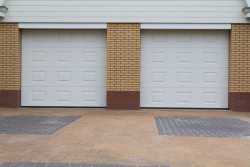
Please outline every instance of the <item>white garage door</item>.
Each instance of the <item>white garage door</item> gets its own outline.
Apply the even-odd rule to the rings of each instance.
[[[99,30],[24,30],[22,33],[22,76],[21,99],[22,106],[75,106],[98,107],[102,107],[106,106],[106,38],[105,31]]]
[[[149,31],[149,30],[142,31],[141,69],[141,107],[182,108],[228,108],[228,58],[229,42],[228,37],[229,35],[227,31],[192,31],[182,30],[176,31],[172,30]]]

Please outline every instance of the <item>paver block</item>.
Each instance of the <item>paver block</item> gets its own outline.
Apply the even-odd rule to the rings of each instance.
[[[0,166],[1,167],[9,167],[13,165],[15,163],[13,162],[6,162],[4,163]]]
[[[205,137],[211,137],[240,138],[250,136],[250,123],[243,121],[239,119],[231,118],[202,118],[196,117],[198,118],[192,117],[173,117],[175,118],[167,117],[155,117],[155,120],[159,135],[172,136],[182,136]]]
[[[93,164],[93,167],[115,167],[115,165],[109,164]]]
[[[43,135],[49,135],[54,133],[65,126],[71,123],[80,117],[81,116],[30,116],[0,116],[0,134],[22,134]]]
[[[46,167],[47,163],[37,163],[32,167]]]
[[[50,163],[45,167],[69,167],[69,164],[67,163]]]

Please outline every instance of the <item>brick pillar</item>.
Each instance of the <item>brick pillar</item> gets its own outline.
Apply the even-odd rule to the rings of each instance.
[[[20,32],[17,24],[0,24],[0,107],[19,107],[20,105]]]
[[[235,111],[246,111],[250,112],[250,39],[250,24],[233,24],[232,27],[230,38],[230,49],[229,72],[229,109]]]
[[[140,109],[140,24],[108,24],[107,33],[107,109]]]

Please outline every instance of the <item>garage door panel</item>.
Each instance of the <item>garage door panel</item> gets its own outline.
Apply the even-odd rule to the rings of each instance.
[[[141,54],[141,107],[152,107],[195,108],[227,108],[228,106],[228,55],[228,31],[187,31],[183,30],[175,31],[164,30],[160,31],[152,30],[146,30],[142,31]]]
[[[142,88],[141,91],[141,106],[144,107],[148,107],[171,108],[227,108],[228,106],[226,99],[228,95],[224,89],[224,91],[220,89],[206,89],[206,91],[203,90],[205,89],[199,88],[192,89],[186,88],[149,88],[151,89],[146,88]]]
[[[183,48],[180,47],[176,48],[142,48],[142,53],[140,54],[144,55],[141,57],[142,67],[194,67],[192,66],[199,67],[227,67],[228,63],[229,62],[225,61],[224,57],[227,53],[227,52],[226,48],[203,48],[205,47],[199,48]]]
[[[105,31],[95,30],[96,31],[82,30],[23,30],[22,67],[22,97],[21,102],[22,106],[68,106],[103,107],[106,105],[106,54]]]
[[[91,66],[100,67],[106,67],[106,59],[105,52],[102,52],[106,49],[104,48],[71,48],[67,49],[61,48],[25,48],[23,52],[24,57],[23,58],[23,65],[26,66],[41,66],[45,67],[50,66],[76,66],[93,67]]]
[[[225,38],[228,38],[228,34],[227,32],[219,31],[207,32],[209,31],[191,31],[193,30],[186,31],[170,30],[166,32],[167,31],[161,30],[157,30],[157,32],[151,32],[147,31],[142,32],[142,36],[140,36],[144,39],[141,43],[143,47],[154,47],[159,48],[167,46],[170,47],[179,47],[177,46],[183,47],[184,44],[186,48],[187,47],[194,47],[192,46],[200,47],[204,47],[204,46],[216,48],[217,47],[227,47],[227,46],[224,41]]]
[[[90,30],[75,30],[71,31],[67,30],[51,30],[47,31],[41,30],[32,30],[32,32],[28,31],[27,32],[23,32],[23,46],[24,48],[28,47],[33,47],[40,48],[38,47],[55,48],[80,48],[84,45],[86,47],[105,47],[106,43],[105,44],[106,34],[100,31]]]
[[[48,68],[40,67],[24,67],[23,69],[23,73],[25,73],[25,74],[22,81],[22,86],[74,86],[100,86],[105,87],[106,73],[105,68],[94,68],[82,69],[78,67],[46,67]]]
[[[90,107],[105,107],[106,105],[106,100],[104,100],[106,97],[106,91],[101,87],[94,88],[92,87],[23,87],[22,90],[22,105],[25,106],[69,106]]]
[[[202,88],[210,87],[227,87],[228,79],[220,76],[227,76],[227,70],[218,68],[219,69],[213,68],[214,69],[208,68],[201,68],[203,69],[197,68],[143,68],[143,73],[142,71],[141,76],[143,79],[141,85],[142,88],[149,87],[204,87]]]

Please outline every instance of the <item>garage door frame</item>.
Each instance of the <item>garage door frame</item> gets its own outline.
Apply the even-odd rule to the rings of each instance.
[[[212,25],[208,24],[209,26],[210,27],[205,27],[207,26],[203,24],[199,25],[189,24],[182,26],[184,24],[142,24],[142,26],[141,26],[143,30],[142,31],[150,30],[154,31],[161,30],[176,30],[176,29],[181,31],[184,30],[195,30],[193,29],[202,30],[223,30],[227,31],[227,30],[231,29],[231,25],[227,24],[216,25]],[[152,108],[220,108],[224,109],[228,108],[228,96],[229,90],[228,91],[229,86],[228,84],[229,70],[229,65],[228,63],[227,65],[227,99],[226,97],[227,104],[222,106],[223,107],[185,107],[167,106],[163,107],[161,105],[160,107],[156,106],[144,106],[142,100],[141,103],[141,107]],[[229,53],[227,55],[227,61],[229,64]],[[229,41],[228,42],[228,47],[227,52],[229,52]],[[143,46],[141,46],[142,52],[141,52],[143,55]],[[142,90],[141,91],[141,100],[143,95]],[[143,40],[143,35],[140,39]],[[141,79],[141,83],[143,84],[143,82]],[[141,69],[143,68],[141,65]],[[143,41],[142,41],[142,45],[143,43]],[[229,34],[228,37],[229,39]],[[141,57],[143,56],[142,54]],[[142,75],[141,77],[143,77]]]
[[[74,25],[68,25],[67,23],[66,27],[61,24],[23,24],[19,24],[19,27],[26,31],[39,29],[40,30],[45,30],[45,31],[49,30],[53,30],[58,29],[58,25],[62,31],[74,31],[74,29],[78,30],[79,31],[92,30],[90,31],[102,30],[106,28],[106,24],[91,24],[85,25],[87,24],[78,25],[80,24]],[[49,107],[105,107],[106,105],[106,85],[105,83],[104,89],[105,95],[103,96],[103,100],[102,104],[97,106],[89,105],[85,106],[85,105],[64,105],[28,105],[23,103],[23,92],[21,95],[21,106],[37,106],[42,107],[40,106]],[[22,77],[22,81],[23,79],[23,68],[21,73]],[[23,88],[23,80],[21,83],[21,88]],[[106,71],[107,70],[103,70],[105,74],[106,77]],[[42,29],[40,28],[42,27],[44,28],[45,25],[46,29]],[[104,39],[102,40],[106,42],[106,39]],[[104,50],[105,54],[106,54],[106,49]],[[36,27],[34,28],[30,28],[34,26]],[[105,64],[105,69],[106,69],[106,63]],[[23,54],[22,52],[22,56],[23,58]],[[105,58],[105,62],[106,62],[106,58]],[[23,64],[23,62],[20,63]],[[25,25],[26,27],[23,26]],[[70,28],[68,27],[71,26]],[[104,56],[106,57],[106,55]],[[22,89],[21,91],[23,91]],[[65,29],[66,28],[68,29]],[[105,80],[106,82],[106,79]]]

